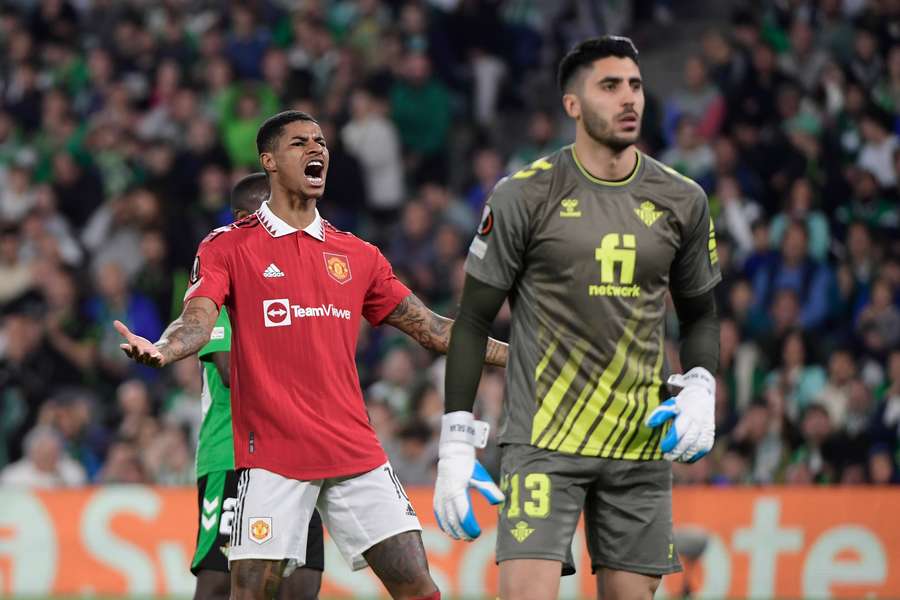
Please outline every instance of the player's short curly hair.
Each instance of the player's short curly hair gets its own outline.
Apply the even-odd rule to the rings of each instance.
[[[288,110],[276,114],[270,117],[263,122],[258,131],[256,138],[256,142],[258,153],[270,152],[281,134],[285,126],[294,121],[308,121],[319,124],[317,120],[307,113],[295,110]]]
[[[595,61],[612,56],[622,58],[629,58],[639,65],[638,51],[630,38],[621,36],[606,35],[597,38],[593,38],[580,43],[564,56],[559,65],[558,74],[558,84],[561,91],[565,94],[570,84],[579,70],[590,65]]]
[[[270,191],[267,174],[261,172],[257,172],[246,175],[236,183],[231,193],[230,202],[231,211],[244,210],[248,212],[253,212],[257,210],[263,201],[269,197]]]

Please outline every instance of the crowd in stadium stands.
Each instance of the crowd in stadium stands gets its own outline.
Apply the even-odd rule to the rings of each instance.
[[[465,253],[486,198],[497,180],[569,142],[573,131],[561,112],[553,79],[558,58],[577,41],[601,32],[638,32],[643,20],[669,29],[678,27],[678,3],[621,0],[598,5],[578,0],[429,0],[241,1],[10,0],[0,7],[0,483],[50,487],[118,483],[192,484],[193,450],[201,415],[199,366],[190,358],[160,371],[135,365],[121,353],[114,318],[152,341],[179,311],[195,247],[208,231],[229,222],[230,185],[258,167],[255,134],[262,119],[284,108],[304,109],[319,118],[332,151],[323,211],[332,223],[379,244],[405,282],[433,308],[452,316],[460,291]],[[675,465],[676,482],[714,485],[897,483],[900,448],[900,12],[897,2],[854,0],[755,1],[703,35],[699,54],[685,58],[681,85],[663,90],[648,80],[643,149],[702,184],[711,201],[723,279],[716,292],[722,323],[715,451],[697,465]],[[363,329],[358,366],[369,413],[401,480],[411,485],[432,483],[442,407],[443,363],[389,328]],[[482,418],[496,423],[505,393],[502,370],[486,370],[475,405]],[[504,310],[492,333],[507,340],[509,312]],[[487,447],[483,462],[496,472],[496,446]],[[678,370],[677,347],[669,342],[668,365]],[[666,333],[677,340],[677,320],[671,310]],[[644,58],[666,49],[648,42]]]

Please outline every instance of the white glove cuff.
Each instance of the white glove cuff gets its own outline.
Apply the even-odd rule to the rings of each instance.
[[[465,411],[457,411],[450,413],[444,414],[442,418],[442,427],[440,440],[441,444],[448,442],[463,442],[477,448],[484,448],[487,444],[490,425],[483,421],[477,421],[471,412]]]
[[[682,374],[677,374],[671,375],[666,384],[683,389],[689,387],[700,387],[715,396],[716,384],[715,378],[706,368],[697,366]]]

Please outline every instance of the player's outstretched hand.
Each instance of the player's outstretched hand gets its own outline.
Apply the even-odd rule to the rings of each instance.
[[[671,426],[660,442],[660,449],[667,460],[691,463],[695,462],[707,454],[713,447],[715,435],[715,396],[716,382],[712,374],[703,367],[696,367],[683,374],[677,374],[670,376],[667,382],[669,386],[680,389],[676,396],[667,400],[658,406],[646,419],[645,424],[652,428],[660,427],[673,419]]]
[[[489,430],[488,424],[474,419],[471,412],[458,411],[444,415],[439,450],[439,457],[433,504],[434,512],[440,529],[454,539],[472,541],[482,533],[474,516],[468,489],[473,486],[492,504],[498,504],[504,500],[504,495],[481,464],[475,458],[475,449],[485,446]]]
[[[136,335],[129,330],[121,321],[115,320],[113,324],[118,333],[127,341],[119,345],[128,357],[141,364],[159,368],[165,365],[165,358],[156,346],[151,342],[145,338]]]

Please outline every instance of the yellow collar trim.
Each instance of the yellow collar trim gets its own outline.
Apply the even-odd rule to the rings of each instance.
[[[640,169],[642,159],[641,152],[636,150],[637,159],[634,167],[630,175],[625,180],[617,181],[603,180],[592,175],[586,170],[579,160],[575,151],[574,144],[571,144],[570,150],[575,163],[584,176],[592,182],[601,185],[615,187],[619,187],[624,186],[632,182],[635,178]]]

